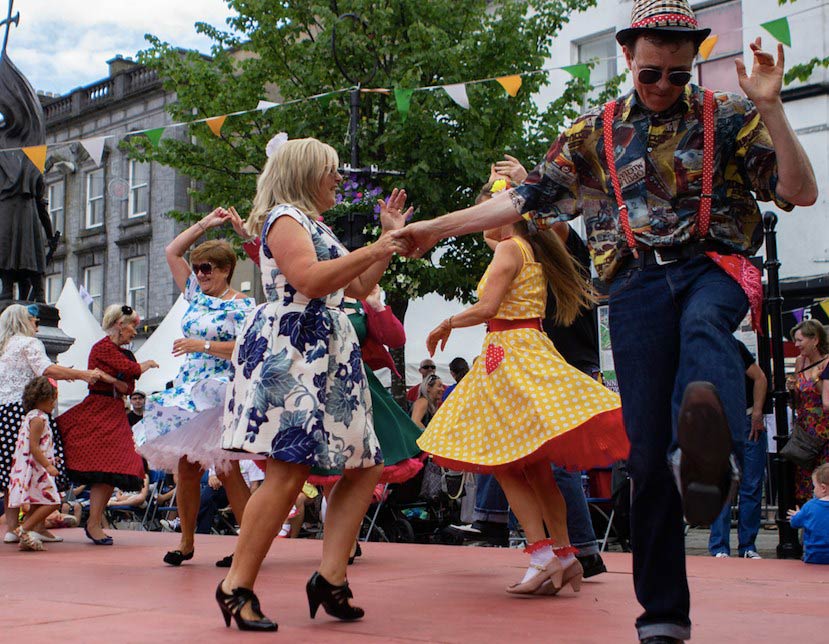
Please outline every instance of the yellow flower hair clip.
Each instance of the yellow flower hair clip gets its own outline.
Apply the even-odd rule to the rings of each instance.
[[[492,183],[492,186],[489,193],[494,194],[503,191],[508,188],[508,182],[504,179],[499,179]]]

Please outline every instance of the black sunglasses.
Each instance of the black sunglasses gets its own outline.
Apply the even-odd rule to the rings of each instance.
[[[648,85],[655,84],[659,82],[663,76],[664,70],[652,68],[644,68],[639,70],[638,75],[638,79],[640,83]],[[667,76],[670,83],[675,86],[680,87],[687,85],[690,81],[692,75],[691,71],[677,70],[667,72]]]
[[[419,368],[426,370],[436,370],[436,366],[434,365],[424,365]]]
[[[213,265],[209,262],[203,262],[205,263],[194,264],[190,265],[194,274],[198,274],[200,271],[203,275],[207,276],[211,274],[213,269]]]

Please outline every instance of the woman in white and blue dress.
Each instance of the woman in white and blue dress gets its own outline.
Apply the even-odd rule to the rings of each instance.
[[[230,216],[224,209],[216,209],[176,237],[166,248],[166,258],[174,279],[189,304],[181,322],[183,337],[173,343],[173,354],[187,356],[170,389],[150,396],[147,400],[143,420],[133,429],[140,444],[139,451],[154,469],[177,470],[177,504],[181,525],[181,539],[178,549],[165,553],[164,562],[175,567],[193,557],[195,532],[200,499],[200,480],[205,470],[214,469],[222,481],[235,516],[240,521],[250,493],[239,470],[238,459],[252,456],[225,452],[221,446],[222,415],[226,388],[232,377],[230,357],[246,316],[254,307],[255,301],[232,289],[229,283],[237,261],[232,246],[222,240],[208,240],[191,251],[189,263],[183,258],[188,249],[207,229],[224,224]]]
[[[313,466],[344,471],[330,494],[321,564],[305,586],[312,618],[321,604],[329,615],[345,620],[361,619],[364,610],[350,605],[346,569],[348,557],[382,469],[382,454],[373,428],[371,405],[358,339],[343,306],[345,295],[363,299],[377,283],[395,251],[403,248],[386,232],[405,223],[405,193],[396,191],[380,208],[383,233],[375,243],[349,254],[319,216],[334,205],[340,177],[337,154],[333,148],[312,138],[284,142],[268,160],[258,182],[253,208],[247,223],[248,232],[261,236],[260,262],[266,301],[249,315],[232,358],[235,374],[225,408],[223,444],[226,449],[268,457],[265,481],[248,502],[230,570],[215,594],[228,627],[232,616],[241,630],[277,630],[277,625],[262,614],[252,589],[262,561]]]

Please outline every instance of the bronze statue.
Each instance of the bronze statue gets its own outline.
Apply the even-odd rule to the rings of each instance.
[[[47,263],[45,249],[46,241],[54,248],[58,238],[53,233],[45,193],[45,185],[43,176],[21,149],[8,149],[41,145],[45,144],[45,129],[43,111],[34,89],[5,53],[10,26],[18,22],[19,16],[11,14],[13,0],[9,0],[9,16],[0,22],[6,28],[0,53],[0,151],[0,186],[0,278],[2,285],[0,300],[13,300],[13,284],[17,282],[20,300],[44,302],[43,278]]]

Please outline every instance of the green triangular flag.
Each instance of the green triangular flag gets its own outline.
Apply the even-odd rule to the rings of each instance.
[[[760,26],[767,30],[775,39],[787,46],[791,47],[791,39],[788,19],[784,17],[779,19],[760,24]]]
[[[156,128],[155,129],[149,130],[144,133],[150,141],[153,147],[157,147],[159,143],[161,137],[165,129],[164,127]]]
[[[590,76],[591,72],[590,68],[587,64],[581,63],[583,64],[576,64],[562,67],[561,69],[569,73],[575,78],[579,78],[583,80],[588,84],[590,83]]]
[[[414,90],[410,89],[402,89],[394,88],[394,95],[397,108],[403,122],[405,123],[409,112],[412,94]]]

